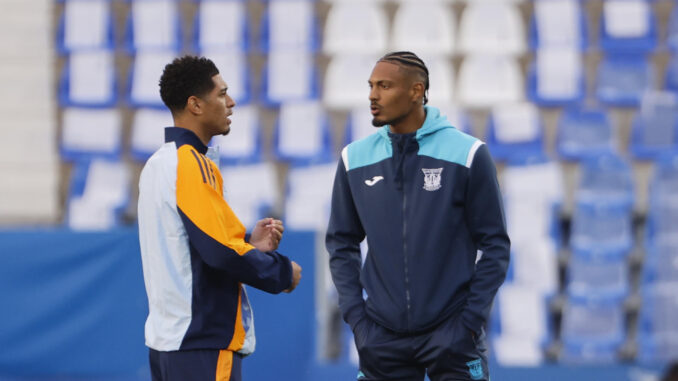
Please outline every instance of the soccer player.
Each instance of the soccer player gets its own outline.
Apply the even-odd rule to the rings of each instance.
[[[160,79],[160,93],[163,101],[172,113],[175,127],[165,128],[165,143],[146,163],[141,174],[139,188],[138,219],[144,278],[149,304],[149,314],[144,328],[153,381],[225,381],[241,379],[241,359],[255,350],[255,341],[253,315],[243,284],[247,284],[270,293],[290,292],[300,283],[301,267],[276,251],[284,230],[281,221],[269,218],[258,221],[250,236],[224,199],[222,178],[218,167],[206,155],[208,143],[213,136],[228,134],[235,101],[228,95],[226,84],[212,60],[191,56],[184,56],[167,65]],[[259,184],[239,184],[244,187],[255,187]]]
[[[433,380],[489,380],[484,329],[494,296],[505,278],[509,260],[510,241],[507,234],[501,196],[492,159],[484,143],[455,129],[437,109],[426,105],[429,82],[428,70],[423,61],[412,52],[393,52],[378,60],[369,79],[369,97],[374,126],[379,128],[375,133],[344,148],[338,166],[333,189],[331,215],[325,243],[330,254],[330,267],[343,317],[353,331],[360,362],[358,380],[423,380],[426,373]],[[360,242],[366,238],[368,250],[365,260],[361,265]]]

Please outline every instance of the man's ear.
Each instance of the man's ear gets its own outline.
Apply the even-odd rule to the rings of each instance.
[[[187,111],[194,115],[201,115],[203,111],[202,108],[202,103],[201,99],[195,96],[190,96],[187,101],[186,108]]]
[[[415,102],[419,102],[424,97],[425,93],[425,88],[423,83],[421,82],[415,82],[412,87],[412,101]]]

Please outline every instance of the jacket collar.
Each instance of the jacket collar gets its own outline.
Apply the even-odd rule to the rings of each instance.
[[[195,133],[187,129],[179,127],[165,127],[165,143],[175,141],[178,148],[186,144],[188,144],[195,148],[197,151],[204,155],[207,151],[207,146],[205,146]]]

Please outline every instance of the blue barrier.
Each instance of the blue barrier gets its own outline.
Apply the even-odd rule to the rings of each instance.
[[[0,231],[0,354],[0,381],[50,380],[55,381],[135,381],[148,380],[147,350],[144,345],[143,327],[147,311],[147,305],[142,276],[137,230],[129,228],[102,233],[79,233],[63,230]],[[257,338],[257,351],[244,361],[244,379],[252,381],[259,380],[332,381],[354,380],[358,370],[354,365],[317,363],[315,354],[314,251],[315,237],[313,233],[287,231],[279,249],[304,267],[302,283],[293,294],[271,295],[249,288],[249,295],[253,305]],[[592,381],[597,380],[636,381],[652,379],[660,370],[627,365],[569,367],[562,365],[548,365],[532,368],[507,368],[491,364],[492,379],[501,381],[564,380]]]

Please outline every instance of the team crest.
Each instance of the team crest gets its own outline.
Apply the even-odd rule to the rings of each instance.
[[[424,184],[423,188],[428,191],[435,191],[441,188],[441,173],[444,168],[437,168],[433,169],[421,168],[425,176],[424,179]]]
[[[471,374],[471,379],[476,380],[481,380],[483,377],[483,373],[482,364],[480,359],[477,359],[466,363],[467,366],[469,370],[470,376]]]

